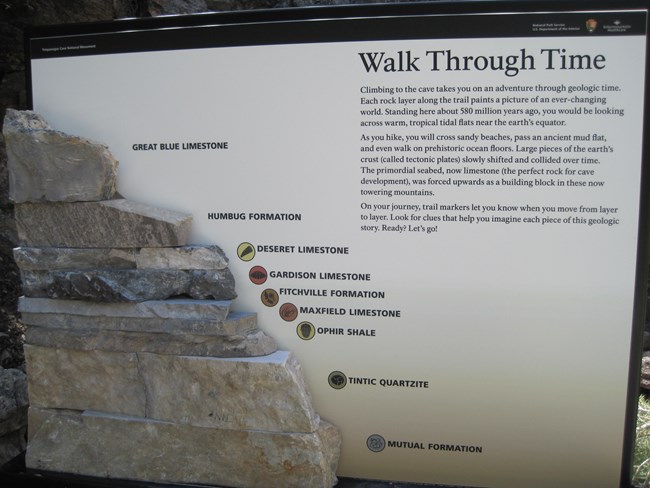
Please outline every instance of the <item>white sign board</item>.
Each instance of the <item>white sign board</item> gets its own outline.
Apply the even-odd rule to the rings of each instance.
[[[238,285],[235,309],[258,312],[259,326],[300,359],[319,414],[342,429],[343,439],[339,476],[482,487],[614,487],[627,478],[633,389],[628,389],[632,359],[638,359],[639,312],[635,317],[645,93],[647,11],[636,9],[545,12],[483,12],[458,4],[458,13],[427,4],[398,10],[321,10],[241,15],[121,22],[83,30],[36,31],[30,42],[33,107],[57,129],[104,142],[120,161],[118,189],[126,198],[194,215],[192,244],[218,244],[226,251]]]

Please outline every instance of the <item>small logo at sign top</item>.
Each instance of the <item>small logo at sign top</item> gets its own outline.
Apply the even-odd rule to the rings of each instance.
[[[598,25],[598,21],[592,18],[591,18],[585,21],[587,31],[591,33],[595,31]]]
[[[380,435],[374,434],[369,436],[366,443],[369,450],[373,452],[379,452],[383,451],[386,445],[385,439]]]
[[[330,386],[335,389],[341,389],[345,387],[347,383],[347,378],[345,374],[339,371],[333,371],[328,377],[328,382]]]

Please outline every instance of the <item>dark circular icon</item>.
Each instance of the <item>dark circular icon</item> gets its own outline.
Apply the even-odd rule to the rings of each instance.
[[[243,261],[251,261],[255,256],[255,250],[252,244],[247,242],[243,242],[238,246],[237,250],[237,254],[239,258]]]
[[[345,374],[339,371],[333,371],[328,377],[328,382],[331,387],[335,389],[341,389],[345,387],[347,383],[347,378]]]
[[[306,321],[299,323],[296,329],[297,334],[301,339],[306,340],[311,340],[315,336],[316,330],[312,323]]]
[[[262,303],[268,307],[274,307],[279,301],[279,297],[278,293],[274,290],[269,288],[264,290],[261,295],[261,299]]]
[[[279,312],[280,317],[284,320],[290,322],[296,319],[298,315],[298,310],[296,306],[291,303],[285,303],[280,307]]]
[[[386,445],[385,439],[381,435],[373,434],[368,437],[366,442],[368,449],[374,452],[379,452],[383,451]]]
[[[268,276],[267,271],[261,266],[255,266],[249,270],[249,278],[253,284],[263,284],[267,280]]]

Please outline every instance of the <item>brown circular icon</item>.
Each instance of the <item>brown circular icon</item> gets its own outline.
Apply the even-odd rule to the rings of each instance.
[[[269,288],[264,290],[261,295],[261,299],[262,303],[268,307],[274,307],[279,301],[279,297],[278,292],[274,290]]]
[[[280,317],[284,320],[290,322],[296,319],[298,315],[298,310],[296,306],[291,303],[285,303],[280,307],[279,312]]]
[[[249,270],[249,278],[252,283],[257,284],[262,284],[268,279],[268,274],[266,270],[261,266],[255,266]]]

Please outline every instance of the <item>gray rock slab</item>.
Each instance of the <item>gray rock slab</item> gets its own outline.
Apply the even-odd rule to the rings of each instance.
[[[181,356],[146,353],[123,353],[94,350],[77,350],[37,346],[26,343],[25,348],[31,405],[46,408],[92,410],[125,414],[204,427],[216,427],[228,429],[264,430],[278,432],[313,432],[318,424],[318,417],[313,408],[298,361],[288,351],[278,351],[267,356],[251,358],[224,358]]]
[[[33,112],[7,109],[4,121],[3,132],[6,144],[9,182],[9,198],[17,203],[42,201],[61,202],[95,201],[112,199],[116,193],[116,181],[118,162],[105,146],[81,137],[74,136],[52,129],[41,116]]]
[[[277,352],[277,345],[272,338],[260,330],[254,330],[241,335],[215,335],[179,333],[142,332],[82,329],[62,329],[47,327],[28,326],[25,335],[25,343],[40,346],[82,350],[95,350],[125,352],[148,352],[160,354],[219,357],[248,357],[265,356]]]
[[[26,271],[39,270],[85,270],[111,268],[116,269],[136,269],[136,249],[106,248],[71,248],[49,247],[40,248],[28,247],[20,247],[13,250],[14,259],[19,268]]]
[[[172,248],[142,248],[136,255],[137,268],[142,269],[164,269],[201,270],[220,270],[225,269],[228,265],[228,260],[223,251],[220,247],[215,245],[207,246],[192,245]]]
[[[27,413],[25,413],[25,421],[23,425],[20,429],[8,433],[4,435],[0,436],[0,466],[2,466],[10,461],[23,452],[24,452],[27,446]]]
[[[189,288],[185,293],[193,298],[200,299],[235,299],[237,296],[235,289],[235,280],[230,270],[228,268],[220,270],[192,270],[186,271],[191,274],[191,279]]]
[[[206,271],[202,270],[128,269],[110,269],[75,271],[58,270],[50,271],[21,271],[23,292],[27,297],[72,299],[105,302],[113,302],[159,300],[182,295],[195,299],[230,300],[236,298],[234,277],[228,268],[220,270]]]
[[[257,328],[257,317],[255,313],[230,311],[231,301],[174,299],[156,301],[109,303],[69,300],[21,297],[18,306],[22,322],[28,325],[45,327],[93,330],[119,330],[124,331],[224,335],[240,335]]]
[[[119,248],[146,247],[170,247],[186,245],[192,219],[191,215],[158,208],[122,199],[97,202],[54,203],[23,203],[15,205],[15,216],[20,246],[31,247],[67,247],[96,248],[115,247]]]
[[[27,419],[26,417],[28,404],[27,375],[19,369],[6,369],[0,368],[0,437],[20,429],[26,425]]]
[[[138,367],[138,356],[134,353],[119,353],[104,351],[79,351],[67,349],[42,347],[24,344],[27,371],[30,405],[52,408],[69,408],[79,410],[91,409],[130,415],[144,416],[146,405],[146,397]]]
[[[31,407],[29,421],[30,429],[26,460],[27,467],[31,469],[69,473],[106,478],[137,480],[162,483],[192,483],[247,488],[326,488],[335,484],[341,438],[337,428],[322,420],[314,433],[278,433],[207,428],[92,412],[57,411],[40,409]]]
[[[195,245],[157,248],[79,248],[57,247],[21,247],[13,249],[14,259],[21,270],[68,270],[117,269],[167,269],[190,270],[222,270],[228,267],[228,260],[221,248],[215,245],[202,246]]]

